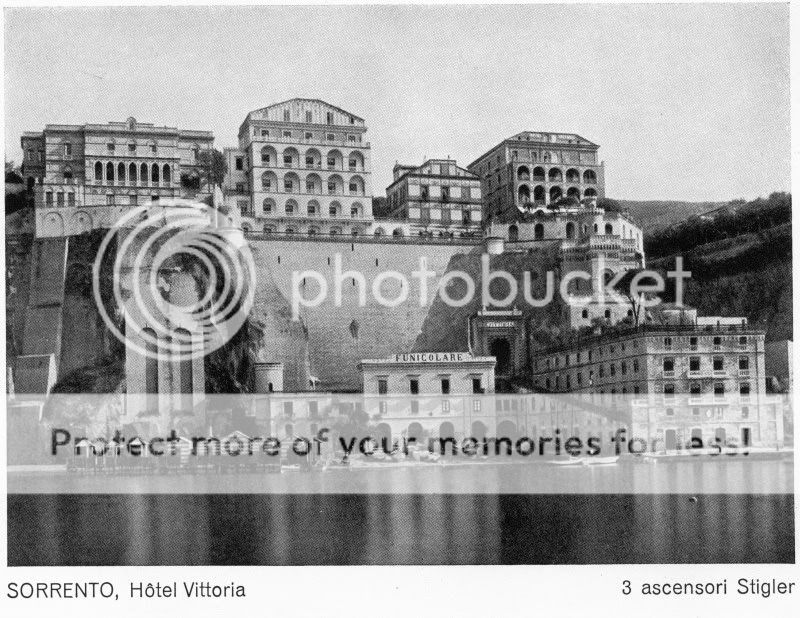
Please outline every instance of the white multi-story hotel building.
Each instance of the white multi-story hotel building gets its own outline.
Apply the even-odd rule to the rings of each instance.
[[[229,170],[224,185],[227,207],[236,209],[242,216],[242,228],[250,233],[317,235],[358,234],[369,233],[372,220],[372,195],[370,165],[370,145],[365,138],[367,128],[362,118],[320,100],[297,98],[250,112],[240,127],[238,148],[225,150]]]

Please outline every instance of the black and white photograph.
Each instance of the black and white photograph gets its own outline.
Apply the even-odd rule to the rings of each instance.
[[[699,3],[28,6],[4,6],[5,292],[5,475],[3,604],[14,615],[57,611],[200,616],[253,611],[301,616],[357,615],[482,616],[546,610],[596,597],[591,613],[609,617],[620,612],[750,615],[798,608],[794,475],[791,32],[795,7],[787,3]]]

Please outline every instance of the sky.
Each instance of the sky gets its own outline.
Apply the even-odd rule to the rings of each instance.
[[[729,5],[650,5],[567,5],[316,7],[240,7],[40,9],[5,9],[5,158],[21,161],[20,136],[23,131],[39,131],[48,123],[101,123],[134,117],[141,122],[213,131],[217,148],[236,145],[238,129],[248,111],[295,97],[319,98],[366,119],[372,150],[373,194],[383,196],[395,163],[422,163],[425,158],[449,156],[466,165],[502,140],[524,130],[576,133],[600,145],[600,158],[605,161],[606,194],[617,199],[716,201],[755,197],[790,188],[789,4]]]

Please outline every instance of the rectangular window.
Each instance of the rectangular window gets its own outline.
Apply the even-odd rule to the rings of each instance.
[[[388,393],[388,380],[385,378],[379,378],[378,381],[378,394],[384,395]]]
[[[713,368],[714,372],[720,372],[724,370],[724,361],[723,357],[714,357],[713,360]]]
[[[725,390],[725,388],[724,383],[715,383],[714,386],[714,395],[717,396],[724,396]]]
[[[71,156],[72,154],[72,144],[70,143],[65,143],[64,146],[64,152],[65,156]]]
[[[721,347],[722,338],[718,336],[713,337],[713,341],[714,349],[718,351]]]
[[[689,371],[693,373],[700,371],[700,361],[701,363],[700,357],[694,356],[689,358]]]
[[[264,137],[269,137],[269,130],[261,130],[261,136]]]
[[[311,132],[305,132],[304,136],[306,140],[312,140],[313,138],[313,133]]]
[[[739,368],[740,372],[745,372],[749,371],[749,357],[745,356],[740,356],[739,361]]]
[[[474,378],[472,380],[472,389],[473,393],[478,394],[483,393],[482,382],[480,377]]]
[[[73,207],[75,206],[75,194],[73,193],[68,193],[67,196],[67,202],[68,206]]]
[[[334,123],[333,113],[331,112],[327,112],[326,115],[326,123],[330,125]]]
[[[305,116],[305,122],[307,123],[311,123],[312,121],[312,112],[310,111],[306,111]]]
[[[46,205],[48,206],[52,206],[53,202],[53,193],[49,190],[46,194]]]
[[[356,170],[357,166],[357,162],[356,159],[349,159],[348,164],[349,162],[349,169],[352,170]]]
[[[740,396],[743,398],[749,398],[750,392],[750,384],[748,383],[741,383],[740,386]]]
[[[130,205],[135,207],[138,203],[138,196],[135,194],[131,194],[129,197]]]
[[[419,394],[419,379],[417,378],[410,378],[409,382],[410,394],[415,395]]]
[[[58,192],[57,195],[57,206],[62,207],[64,206],[65,199],[64,197],[64,193],[62,192]]]
[[[326,139],[329,141],[335,141],[335,134],[331,133],[329,133],[326,135]]]
[[[663,358],[663,370],[665,375],[674,375],[674,369],[675,365],[674,358]]]
[[[240,171],[243,170],[243,158],[241,157],[236,157],[235,162],[235,168]],[[263,160],[263,155],[262,158]]]
[[[428,201],[429,197],[429,187],[427,186],[422,186],[421,189],[421,200],[426,201]]]
[[[701,394],[701,384],[697,382],[694,382],[690,384],[690,394],[695,396]]]
[[[450,197],[450,191],[449,187],[442,187],[441,190],[441,201],[445,202],[449,201]]]
[[[290,121],[290,110],[286,109],[284,110],[283,111],[283,120],[286,121]]]
[[[348,135],[348,141],[351,142],[356,142],[356,136],[354,135]]]
[[[747,336],[740,336],[739,339],[739,346],[743,348],[744,347],[746,347],[747,343]]]
[[[115,205],[114,204],[114,195],[112,194],[108,194],[106,197],[106,205],[111,206]]]
[[[450,394],[450,379],[448,378],[441,378],[441,384],[442,394],[446,394],[444,395]]]
[[[673,397],[675,393],[675,385],[671,383],[666,383],[664,386],[664,395],[669,398]]]
[[[665,337],[664,340],[664,347],[667,349],[671,349],[672,345],[672,338],[670,337]]]
[[[292,136],[292,132],[290,131],[283,131],[282,134],[283,138],[291,138]]]

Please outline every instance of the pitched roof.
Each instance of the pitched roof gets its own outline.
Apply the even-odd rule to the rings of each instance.
[[[264,111],[288,103],[298,101],[304,101],[318,103],[325,105],[361,121],[365,121],[364,119],[348,111],[320,99],[314,99],[308,98],[296,97],[290,99],[269,105],[252,111],[248,113],[248,118],[255,113]]]

